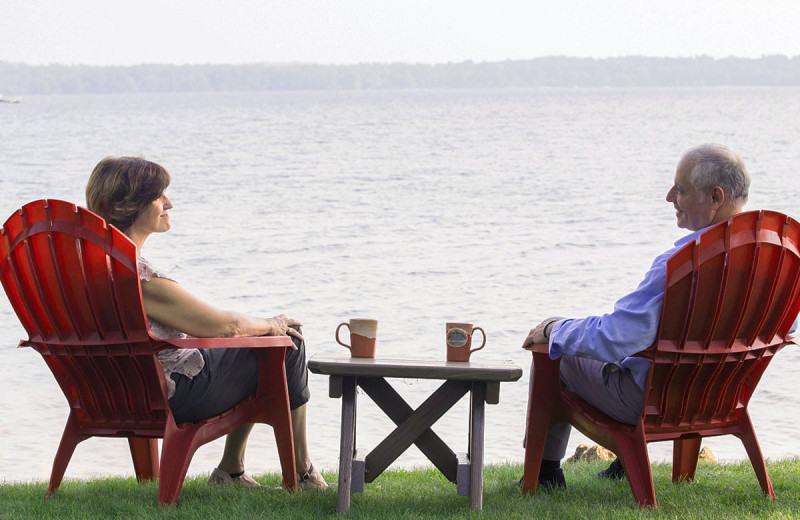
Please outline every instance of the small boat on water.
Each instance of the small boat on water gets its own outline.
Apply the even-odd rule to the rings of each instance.
[[[19,103],[21,100],[21,98],[7,99],[5,99],[0,93],[0,103]]]

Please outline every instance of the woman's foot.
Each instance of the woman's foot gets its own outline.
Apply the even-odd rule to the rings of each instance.
[[[250,489],[256,489],[263,486],[253,479],[245,472],[230,474],[216,467],[212,472],[208,480],[210,484],[235,486]]]
[[[323,490],[328,489],[329,485],[318,471],[310,464],[308,470],[303,474],[298,474],[298,490],[307,490],[314,489]]]

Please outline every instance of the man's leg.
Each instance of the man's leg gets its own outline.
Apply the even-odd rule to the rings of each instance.
[[[564,355],[561,359],[560,377],[563,385],[569,390],[577,394],[596,408],[602,411],[617,421],[629,424],[636,424],[641,414],[643,398],[643,390],[638,387],[629,371],[621,370],[617,367],[601,361]]]
[[[565,388],[577,394],[593,406],[619,421],[629,424],[635,424],[640,417],[643,397],[643,393],[629,372],[607,367],[607,363],[595,360],[570,356],[562,356],[560,366],[560,377]],[[539,480],[540,484],[561,487],[565,486],[559,463],[566,453],[571,427],[570,423],[554,423],[549,428],[545,446]]]

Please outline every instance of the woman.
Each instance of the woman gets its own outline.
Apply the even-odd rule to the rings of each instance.
[[[137,157],[110,157],[101,161],[92,172],[86,188],[87,207],[121,230],[136,244],[138,265],[144,306],[152,333],[159,338],[194,337],[227,337],[269,335],[290,335],[294,343],[294,350],[287,350],[286,367],[299,489],[324,489],[329,486],[310,462],[306,436],[306,404],[310,397],[305,359],[305,345],[299,328],[300,322],[282,315],[264,318],[218,309],[196,298],[139,255],[145,242],[152,233],[166,232],[170,227],[168,210],[174,207],[165,192],[170,180],[168,172],[158,164]],[[257,381],[257,357],[250,349],[166,349],[158,354],[166,376],[169,404],[176,422],[197,421],[223,412],[254,393]],[[217,484],[231,484],[249,488],[261,487],[244,470],[244,452],[253,424],[245,424],[227,435],[222,459],[208,481]]]

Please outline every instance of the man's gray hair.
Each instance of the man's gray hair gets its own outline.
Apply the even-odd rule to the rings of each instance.
[[[716,186],[720,186],[727,197],[736,202],[745,203],[748,197],[750,182],[750,177],[743,162],[735,153],[725,146],[717,144],[704,144],[689,149],[683,155],[683,160],[689,162],[692,168],[689,180],[695,189],[703,195]]]

